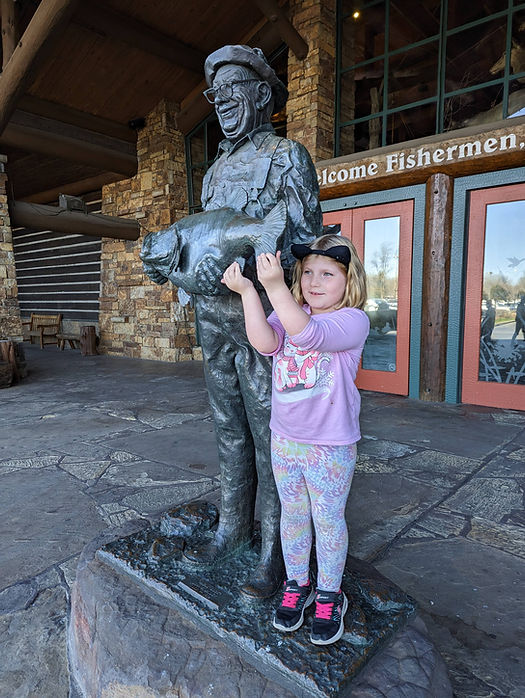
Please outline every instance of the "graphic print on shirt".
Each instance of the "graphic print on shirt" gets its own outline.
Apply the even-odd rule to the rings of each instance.
[[[274,385],[279,395],[279,402],[294,402],[320,394],[329,395],[330,387],[333,383],[333,372],[328,370],[332,355],[315,350],[303,349],[295,345],[286,335],[282,350],[278,353],[274,366]]]

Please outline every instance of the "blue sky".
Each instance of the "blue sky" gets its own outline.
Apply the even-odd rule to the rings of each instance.
[[[367,219],[365,222],[365,256],[364,263],[367,274],[373,274],[378,271],[371,264],[372,260],[376,254],[379,254],[382,245],[385,244],[390,248],[392,262],[388,271],[390,277],[397,275],[397,261],[399,241],[399,230],[400,220],[398,216],[378,219]]]
[[[520,201],[491,204],[487,206],[485,249],[485,260],[484,275],[491,273],[496,274],[501,273],[505,275],[510,283],[516,283],[521,276],[525,275],[525,199]]]

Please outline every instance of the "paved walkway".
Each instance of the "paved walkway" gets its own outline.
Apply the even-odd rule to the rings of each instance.
[[[70,694],[65,635],[70,588],[75,576],[76,561],[83,545],[107,528],[137,517],[150,518],[158,511],[199,496],[218,503],[219,481],[213,431],[200,363],[170,364],[102,356],[82,357],[77,351],[26,347],[30,376],[22,383],[0,392],[0,698],[65,698]],[[423,403],[393,396],[364,393],[358,467],[347,510],[352,554],[373,562],[380,570],[417,599],[423,617],[448,666],[457,698],[521,698],[525,697],[524,640],[525,515],[523,498],[525,450],[525,413],[474,407]]]

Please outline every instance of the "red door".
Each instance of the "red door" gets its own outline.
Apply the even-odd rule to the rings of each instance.
[[[368,301],[365,309],[370,319],[371,327],[370,334],[364,349],[356,383],[359,388],[375,391],[407,395],[409,388],[410,310],[413,218],[413,201],[409,200],[324,214],[324,225],[351,239],[364,264],[367,275]]]
[[[471,191],[469,219],[462,377],[462,401],[468,403],[525,410],[525,183]]]

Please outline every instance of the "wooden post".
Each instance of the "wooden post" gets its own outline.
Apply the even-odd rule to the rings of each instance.
[[[422,306],[421,356],[420,367],[420,399],[431,401],[443,401],[445,396],[446,353],[448,320],[448,280],[449,276],[452,218],[452,201],[453,186],[452,179],[447,175],[439,173],[433,175],[427,180],[426,193],[426,208],[424,242]]]
[[[16,380],[18,378],[18,374],[17,365],[15,354],[15,346],[13,341],[9,340],[0,340],[0,360],[7,363],[11,365],[13,370],[13,376]]]
[[[0,361],[0,389],[7,388],[11,386],[14,380],[14,374],[13,367],[9,362]]]
[[[38,64],[42,62],[46,52],[51,49],[53,40],[60,32],[74,10],[79,0],[42,0],[36,10],[21,39],[12,54],[0,77],[0,134],[3,132],[15,108],[18,99],[32,82]]]
[[[10,340],[0,340],[0,387],[10,387],[11,384],[27,376],[27,366],[23,349],[21,343]]]
[[[16,29],[15,4],[13,0],[1,0],[0,4],[2,40],[3,66],[2,70],[5,70],[7,64],[14,51],[17,42]]]
[[[91,355],[97,355],[98,353],[96,346],[96,330],[95,326],[81,326],[80,343],[80,348],[82,356]]]

